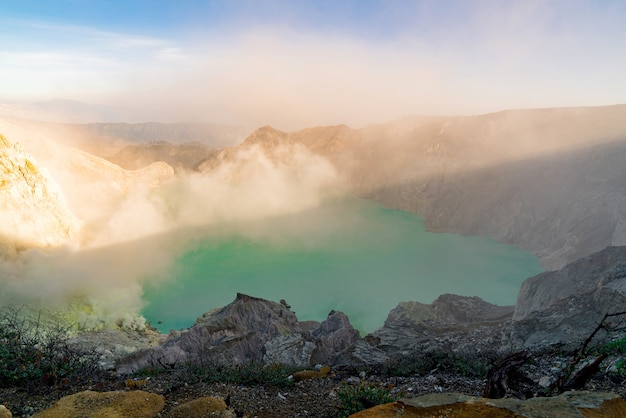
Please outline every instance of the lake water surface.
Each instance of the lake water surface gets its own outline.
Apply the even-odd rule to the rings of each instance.
[[[381,326],[390,310],[403,300],[430,303],[443,293],[476,296],[495,304],[513,305],[522,281],[543,271],[535,256],[514,246],[500,243],[485,237],[468,237],[445,233],[431,233],[424,231],[422,219],[414,214],[388,209],[365,199],[347,198],[329,202],[313,210],[209,231],[200,243],[178,259],[167,280],[158,286],[146,286],[144,316],[162,332],[191,326],[197,317],[210,309],[224,306],[234,300],[237,292],[276,301],[285,299],[300,320],[324,320],[331,310],[340,310],[348,315],[352,324],[362,332],[370,332]]]

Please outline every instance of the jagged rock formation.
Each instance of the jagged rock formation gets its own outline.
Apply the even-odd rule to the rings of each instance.
[[[279,363],[288,365],[307,366],[320,362],[334,364],[344,351],[351,347],[359,337],[358,333],[351,325],[343,313],[333,311],[323,323],[299,323],[294,313],[282,304],[256,298],[238,293],[235,300],[230,304],[222,308],[212,310],[200,317],[190,329],[171,333],[162,345],[135,353],[121,360],[117,366],[118,372],[129,373],[150,366],[170,366],[181,362],[190,361],[205,364],[243,364],[253,361],[269,364]]]
[[[39,166],[35,160],[23,150],[20,144],[11,144],[4,136],[0,135],[0,210],[2,217],[0,224],[0,255],[10,255],[22,249],[34,247],[52,247],[61,245],[70,241],[81,229],[82,225],[78,218],[69,210],[59,187]]]
[[[528,400],[506,399],[493,400],[452,393],[440,394],[433,394],[412,398],[406,398],[394,403],[376,406],[350,416],[356,418],[417,417],[460,417],[469,418],[473,417],[516,418],[563,417],[617,417],[626,415],[626,402],[616,394],[608,393],[576,392],[567,392],[556,397],[544,398],[533,398]]]
[[[497,306],[484,301],[477,297],[469,297],[446,294],[441,296],[430,305],[417,302],[402,302],[390,312],[383,327],[365,337],[365,341],[375,348],[383,352],[389,358],[436,350],[441,350],[475,352],[497,350],[501,343],[502,333],[510,322],[515,307],[509,306]]]

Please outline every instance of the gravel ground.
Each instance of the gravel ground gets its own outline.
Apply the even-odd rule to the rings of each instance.
[[[344,372],[337,372],[328,377],[301,381],[289,386],[254,385],[248,386],[226,383],[186,383],[184,377],[175,373],[163,373],[149,379],[139,388],[146,391],[165,395],[166,405],[163,415],[176,406],[204,396],[213,396],[224,398],[238,416],[279,418],[284,417],[339,417],[341,412],[341,403],[337,393],[347,385],[367,384],[388,389],[394,394],[408,397],[437,392],[454,392],[477,396],[481,395],[485,384],[484,380],[436,372],[426,376],[404,377],[357,376]],[[0,404],[6,405],[12,412],[15,417],[28,417],[41,410],[45,409],[64,396],[88,389],[98,391],[129,390],[124,379],[108,376],[96,383],[77,385],[65,388],[52,388],[40,393],[17,389],[0,389]],[[625,396],[624,379],[602,375],[590,380],[587,386],[588,390],[613,392]]]

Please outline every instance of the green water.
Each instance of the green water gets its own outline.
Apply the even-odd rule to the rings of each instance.
[[[208,230],[200,244],[180,257],[169,274],[170,278],[158,286],[145,286],[143,315],[162,332],[189,327],[204,312],[230,303],[238,292],[275,301],[286,299],[300,320],[323,320],[331,310],[340,310],[348,315],[352,324],[363,332],[370,332],[381,326],[390,310],[403,300],[430,303],[441,294],[446,293],[480,297],[490,302],[502,305],[513,305],[523,279],[542,272],[536,257],[516,247],[499,243],[484,237],[466,237],[445,233],[437,234],[424,231],[422,219],[414,214],[388,209],[370,201],[352,198],[333,201],[308,212],[223,228],[218,231]]]

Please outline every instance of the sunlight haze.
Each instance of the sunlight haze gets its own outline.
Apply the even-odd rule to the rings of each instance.
[[[12,1],[0,3],[0,103],[27,103],[66,99],[123,109],[123,121],[204,122],[259,126],[268,124],[284,130],[343,123],[356,127],[375,122],[384,122],[407,114],[475,114],[510,108],[601,105],[624,102],[626,95],[626,63],[623,42],[626,37],[626,3],[619,1],[402,1],[184,1],[143,1],[111,2],[93,1]]]

